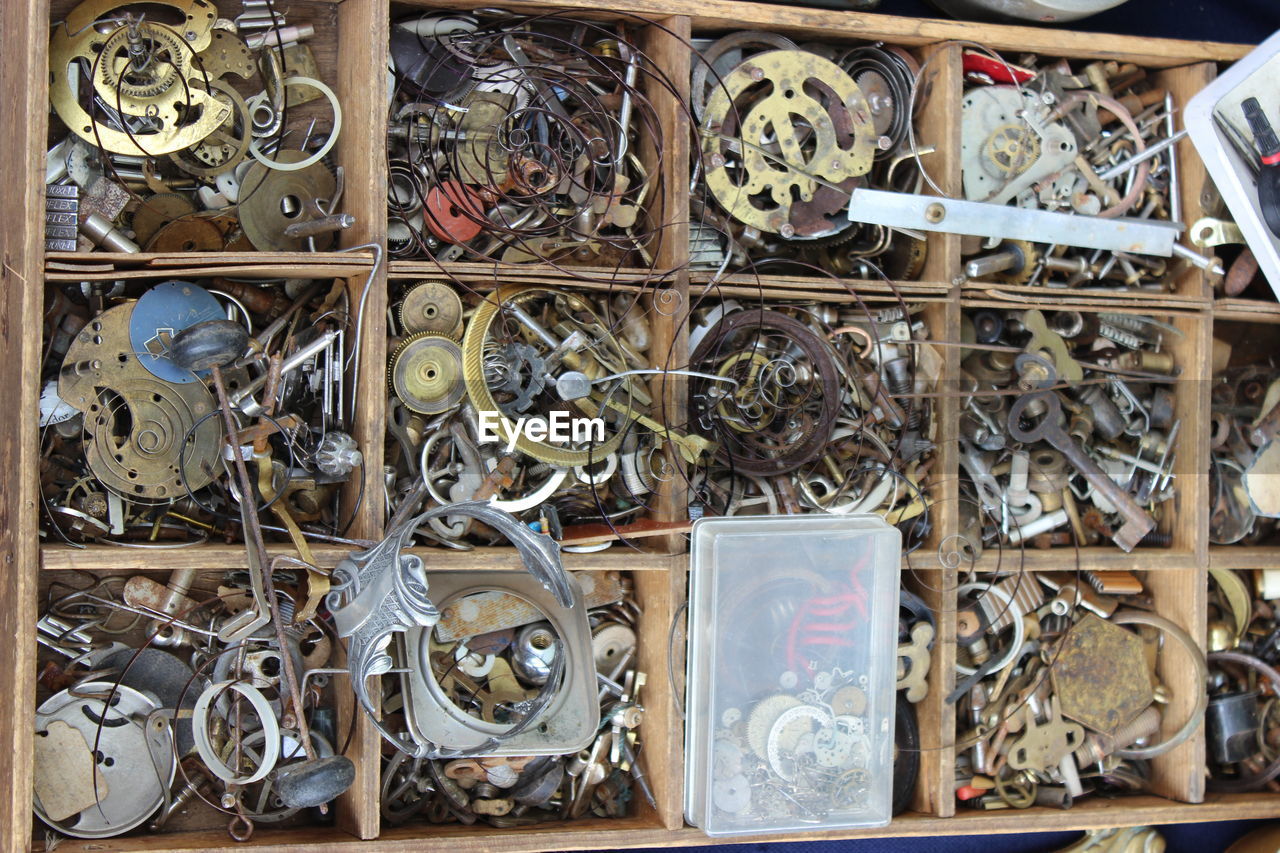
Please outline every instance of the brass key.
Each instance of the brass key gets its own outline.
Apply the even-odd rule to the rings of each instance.
[[[1094,462],[1085,451],[1063,428],[1063,414],[1060,400],[1055,392],[1041,391],[1020,396],[1011,408],[1008,417],[1008,435],[1026,445],[1043,439],[1061,452],[1071,465],[1114,505],[1125,523],[1113,536],[1117,545],[1127,552],[1131,551],[1145,535],[1155,527],[1155,521],[1137,502]],[[1027,408],[1037,400],[1047,408],[1045,414],[1037,424],[1025,430],[1021,424],[1023,415]]]

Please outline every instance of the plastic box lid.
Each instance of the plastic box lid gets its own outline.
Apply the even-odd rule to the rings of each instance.
[[[887,825],[891,814],[901,533],[876,515],[701,518],[692,528],[687,685],[685,811],[687,820],[711,837]]]

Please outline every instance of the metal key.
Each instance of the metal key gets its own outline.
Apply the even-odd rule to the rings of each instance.
[[[1055,392],[1041,391],[1020,396],[1011,407],[1008,418],[1008,434],[1017,441],[1027,444],[1043,440],[1062,452],[1067,461],[1113,504],[1124,520],[1124,525],[1112,536],[1117,545],[1127,552],[1132,550],[1145,535],[1155,527],[1155,521],[1134,499],[1102,470],[1085,451],[1063,428],[1063,414],[1060,400]],[[1023,428],[1021,422],[1025,410],[1038,400],[1046,407],[1046,413],[1036,425],[1028,429]]]

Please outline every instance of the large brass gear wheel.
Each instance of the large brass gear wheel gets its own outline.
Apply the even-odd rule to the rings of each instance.
[[[467,393],[477,412],[502,412],[485,376],[484,359],[487,348],[504,342],[499,332],[502,306],[514,303],[527,306],[544,298],[557,299],[567,312],[596,329],[604,330],[608,328],[585,301],[571,293],[544,287],[505,286],[486,296],[476,310],[467,326],[462,345]],[[515,448],[534,459],[563,468],[570,468],[598,463],[621,446],[626,430],[620,427],[601,442],[596,442],[587,448],[575,449],[532,439],[521,433],[516,435]],[[625,362],[620,345],[607,335],[597,343],[597,348],[615,351],[610,355],[618,362],[609,370],[615,373]],[[500,418],[497,431],[502,442],[511,441],[511,434]],[[592,416],[599,414],[599,407],[590,400],[577,401],[589,405],[588,414]],[[618,402],[628,411],[632,402],[624,392]]]
[[[868,100],[853,79],[835,63],[803,50],[775,50],[755,54],[727,74],[708,100],[703,121],[703,159],[706,185],[719,204],[738,221],[766,232],[791,237],[800,233],[803,225],[792,220],[793,205],[812,202],[818,197],[846,189],[843,184],[870,171],[878,138]],[[762,147],[759,140],[774,137],[777,143]]]
[[[416,285],[407,292],[398,308],[398,317],[406,333],[432,332],[460,340],[463,332],[463,302],[454,289],[444,282],[427,281]]]
[[[153,0],[153,5],[168,7],[183,23],[170,26],[149,18],[134,23],[143,42],[154,54],[143,68],[134,68],[129,57],[127,26],[119,25],[100,30],[96,23],[111,19],[114,10],[131,4],[125,0],[87,0],[68,13],[64,23],[54,29],[49,48],[50,74],[49,98],[54,110],[72,132],[92,145],[119,154],[157,156],[193,146],[223,124],[233,109],[193,82],[206,77],[196,66],[195,55],[209,46],[218,11],[209,0]],[[81,105],[70,80],[81,75],[82,62],[91,67],[94,94],[127,120],[146,117],[155,129],[131,134],[98,120]]]
[[[466,391],[462,375],[462,351],[455,341],[443,335],[427,332],[414,335],[403,341],[389,358],[388,380],[392,390],[408,409],[420,414],[435,415],[448,411],[460,403]]]

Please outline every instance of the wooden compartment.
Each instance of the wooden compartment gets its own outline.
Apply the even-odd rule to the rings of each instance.
[[[1134,573],[1143,586],[1142,595],[1149,600],[1151,612],[1168,619],[1187,633],[1200,654],[1204,653],[1206,600],[1201,572],[1193,568],[1166,570],[1145,570],[1156,565],[1149,560],[1145,567],[1136,569]],[[1156,660],[1155,683],[1165,688],[1170,701],[1160,706],[1161,718],[1159,730],[1149,738],[1148,743],[1164,742],[1184,727],[1196,708],[1197,695],[1203,688],[1195,679],[1195,671],[1182,644],[1161,631],[1159,656]],[[1199,770],[1203,766],[1205,747],[1203,724],[1198,726],[1186,741],[1169,751],[1150,760],[1150,788],[1139,796],[1153,795],[1186,803],[1200,803],[1205,797],[1204,779]],[[970,715],[967,709],[961,717],[964,722],[956,739],[957,752],[967,749],[973,741]],[[1078,798],[1072,808],[1058,813],[1070,814],[1096,800],[1115,804],[1127,802],[1127,795],[1113,799],[1092,794],[1085,798]],[[1024,575],[1016,570],[1004,576],[1011,579],[1016,597],[1018,584],[1033,582],[1045,589],[1037,580],[1040,571],[1029,571]],[[1034,807],[1028,813],[1053,813],[1053,809]],[[957,813],[973,813],[975,809],[961,805]],[[1080,774],[1088,773],[1091,766],[1079,766]],[[1047,663],[1052,663],[1055,652],[1048,652]],[[1053,594],[1046,590],[1044,601],[1049,602]],[[1136,609],[1120,605],[1117,612]],[[1083,615],[1084,609],[1074,612],[1073,617]],[[1125,630],[1134,630],[1139,626],[1130,626]]]
[[[889,29],[864,31],[862,27],[846,30],[830,27],[828,21],[802,16],[776,20],[770,16],[742,16],[695,18],[692,31],[698,45],[741,31],[760,30],[788,38],[803,50],[816,46],[840,50],[863,46],[880,48],[907,57],[919,76],[908,101],[914,96],[914,111],[906,120],[911,129],[891,160],[900,160],[895,167],[896,184],[904,172],[917,173],[915,151],[925,171],[918,192],[927,195],[959,193],[959,97],[962,83],[959,46],[938,41],[910,39]],[[857,281],[859,286],[878,286],[886,281],[873,273],[864,279],[814,266],[814,258],[783,262],[763,251],[746,266],[730,263],[723,269],[694,268],[689,275],[696,285],[777,288],[828,288],[838,281]],[[878,256],[870,259],[885,275],[946,288],[955,276],[947,271],[958,266],[958,240],[951,235],[927,233],[922,258],[905,259],[915,251],[900,250],[903,257],[894,263]],[[705,217],[691,209],[689,213],[691,228],[697,228],[705,218],[708,228],[718,229],[721,222],[742,225],[715,201],[702,176],[706,166],[701,167],[692,193],[709,212]],[[702,132],[694,118],[691,171],[703,153]],[[815,242],[832,244],[826,251],[839,253],[843,236]],[[911,270],[908,277],[885,271],[895,263],[901,270]],[[845,217],[843,209],[829,216],[833,221]],[[892,108],[911,109],[892,100]],[[715,92],[715,83],[708,83],[709,90]],[[793,244],[803,248],[803,240]],[[785,250],[780,257],[791,257]]]
[[[1280,307],[1272,303],[1259,303],[1240,300],[1219,300],[1214,303],[1210,366],[1205,377],[1210,380],[1211,414],[1215,419],[1206,432],[1205,441],[1210,448],[1209,464],[1216,467],[1215,459],[1240,462],[1228,444],[1218,449],[1213,448],[1219,427],[1217,409],[1220,405],[1230,407],[1229,399],[1223,396],[1227,389],[1224,381],[1229,377],[1234,387],[1241,381],[1248,381],[1265,394],[1272,373],[1274,333],[1280,322]],[[1247,536],[1231,544],[1220,544],[1209,537],[1209,565],[1224,568],[1268,568],[1274,565],[1280,538],[1277,530],[1273,529],[1261,536]],[[1212,519],[1217,492],[1215,478],[1210,478],[1206,493]],[[1241,372],[1250,367],[1259,368],[1259,372],[1247,380]],[[1259,397],[1251,404],[1257,408],[1263,404]],[[1259,518],[1258,524],[1271,525],[1271,521]],[[1252,418],[1244,418],[1246,425]]]
[[[144,845],[149,841],[156,842],[219,836],[231,843],[226,831],[230,815],[214,808],[209,802],[216,802],[217,785],[205,784],[198,795],[188,801],[176,811],[160,831],[151,831],[146,828],[150,820],[128,833],[105,841],[128,845]],[[136,576],[145,576],[161,584],[166,582],[166,570],[146,565],[144,559],[140,567],[129,570],[55,570],[43,572],[39,579],[41,610],[52,601],[77,589],[95,589],[98,583],[110,581],[114,584]],[[345,675],[317,675],[331,679],[323,690],[323,707],[334,712],[332,746],[336,753],[345,754],[357,764],[358,773],[364,775],[354,716],[362,712],[352,707],[350,687]],[[304,809],[278,823],[263,821],[257,827],[287,835],[293,832],[339,831],[334,827],[350,824],[359,801],[348,793],[329,805],[327,816],[320,816],[312,809]],[[218,564],[215,557],[199,569],[191,588],[191,598],[206,601],[217,596],[220,579],[228,572],[227,568],[212,568]],[[110,638],[123,642],[130,650],[142,647],[153,627],[161,623],[142,618],[129,632]],[[30,835],[32,846],[38,850],[45,842],[47,826],[33,815]],[[87,850],[98,849],[103,840],[63,838],[62,842]],[[42,648],[38,656],[40,662],[65,663],[65,659]],[[183,704],[188,707],[200,690],[194,682],[182,689],[189,692]],[[333,647],[332,667],[342,666],[345,655],[341,648]],[[158,643],[151,647],[182,656],[181,647],[163,647]],[[54,692],[42,685],[38,691],[38,701],[43,701]],[[206,664],[200,673],[207,678],[213,669]],[[183,774],[180,770],[175,779],[180,791]],[[100,641],[108,634],[93,634]],[[34,667],[29,682],[35,684]],[[30,729],[32,722],[30,718],[24,722]]]
[[[371,241],[381,232],[381,215],[374,219],[369,201],[384,173],[372,161],[370,98],[365,97],[368,81],[375,78],[382,67],[379,54],[369,52],[367,38],[375,19],[371,12],[382,5],[382,0],[359,0],[341,4],[318,0],[301,0],[292,4],[274,4],[277,15],[283,15],[288,26],[312,26],[315,33],[303,42],[314,54],[315,69],[284,69],[284,76],[314,74],[332,89],[342,112],[339,137],[324,159],[330,170],[342,168],[342,195],[337,211],[355,216],[355,226],[338,233],[332,243],[334,250]],[[79,4],[79,0],[33,0],[28,11],[29,47],[34,80],[46,80],[50,31],[45,22],[56,24]],[[309,126],[317,137],[334,125],[334,113],[325,97],[287,109],[286,128],[305,136]],[[33,155],[42,162],[47,139],[65,133],[65,127],[57,115],[42,107],[25,113],[25,130],[33,141]],[[108,261],[117,260],[135,261],[155,253],[131,254],[98,251],[88,252],[48,252],[49,259]],[[261,75],[257,72],[247,81],[228,73],[226,80],[247,98],[260,91]],[[233,19],[242,12],[241,0],[217,0],[215,5],[219,19]],[[46,87],[38,83],[29,94],[35,104],[48,100]],[[209,253],[192,252],[180,247],[178,251],[194,255],[193,263],[204,263]],[[248,251],[262,258],[274,253],[255,251],[250,246]],[[158,20],[165,20],[172,9],[158,13]],[[248,30],[242,36],[251,36],[256,31]]]
[[[206,267],[164,266],[160,259],[139,266],[109,265],[105,271],[90,272],[50,270],[45,277],[47,293],[58,287],[85,281],[143,283],[149,286],[173,279],[188,281],[223,277],[234,279],[282,281],[287,278],[325,282],[340,282],[354,312],[374,270],[367,255],[341,255],[343,263],[313,262],[306,266],[218,263]],[[40,544],[42,568],[106,569],[120,564],[123,549],[95,542],[80,548],[62,540],[51,530]],[[214,536],[213,541],[192,546],[148,551],[142,563],[157,568],[201,567],[208,565],[245,565],[244,546],[217,542]],[[339,513],[350,521],[351,536],[362,537],[368,535],[372,513],[360,494],[381,486],[375,468],[366,465],[354,472],[342,490]],[[348,427],[364,453],[374,448],[369,439],[378,434],[369,421],[370,402],[364,390],[368,379],[362,368],[346,371],[345,380]],[[346,550],[342,545],[313,539],[315,557],[321,566],[332,566]],[[273,533],[267,535],[271,553],[295,553],[287,538]],[[354,326],[346,335],[346,354],[369,342],[354,334]],[[26,381],[38,384],[43,368],[38,362],[26,366]],[[32,499],[40,502],[39,493],[32,493]],[[129,557],[138,557],[136,548]],[[39,488],[34,480],[30,487]]]
[[[641,63],[636,86],[645,101],[633,107],[634,150],[645,172],[647,190],[636,226],[649,235],[643,242],[643,251],[630,251],[624,261],[593,260],[587,256],[553,263],[549,261],[509,262],[495,256],[480,257],[472,253],[447,261],[428,256],[393,261],[394,272],[427,276],[451,275],[475,264],[521,276],[531,271],[587,281],[645,281],[666,278],[682,267],[687,251],[687,196],[677,164],[684,160],[688,140],[674,130],[687,123],[683,105],[688,86],[688,20],[679,14],[643,15],[621,7],[610,9],[595,7],[578,10],[535,3],[510,6],[510,13],[530,16],[529,29],[533,34],[582,20],[591,28],[575,37],[584,39],[581,51],[620,28],[626,39],[646,57],[649,64]],[[389,4],[389,20],[394,23],[432,12],[454,12],[485,8],[482,2],[445,3],[440,0],[397,0]],[[384,145],[390,118],[386,109],[377,122],[379,145]],[[388,204],[386,215],[395,216],[394,205]],[[385,38],[380,50],[388,51]],[[483,19],[490,25],[498,19]]]
[[[534,290],[537,305],[562,295],[597,305],[596,314],[615,337],[625,340],[630,333],[624,322],[633,317],[643,328],[648,344],[636,363],[621,365],[627,369],[669,370],[684,368],[677,356],[687,333],[670,306],[682,304],[677,282],[639,283],[578,281],[559,275],[544,275],[545,267],[513,267],[512,274],[496,278],[491,268],[478,264],[454,266],[449,276],[408,277],[397,267],[389,278],[390,300],[397,305],[408,291],[428,281],[451,289],[463,303],[463,322],[468,328],[477,309],[505,295]],[[683,490],[685,461],[663,431],[634,423],[626,429],[649,447],[650,492],[627,495],[619,471],[609,481],[615,497],[640,507],[640,511],[617,521],[619,531],[599,518],[598,512],[586,514],[566,536],[566,543],[575,547],[601,542],[614,551],[681,553],[687,524]],[[685,376],[677,374],[655,373],[636,377],[638,387],[653,401],[641,409],[652,420],[676,433],[684,431],[680,394]],[[384,442],[388,457],[404,457],[396,440],[388,433]],[[396,401],[395,388],[385,384],[378,393]],[[570,488],[576,475],[571,472],[556,494]],[[566,565],[574,566],[580,554],[565,552]],[[425,428],[436,419],[430,415],[415,415]],[[601,303],[609,306],[607,315],[598,309]],[[522,466],[532,458],[520,453]],[[389,360],[395,356],[394,347],[388,346]],[[493,554],[495,559],[508,559],[507,555]],[[498,327],[496,318],[489,328]]]
[[[207,545],[196,564],[180,552],[137,555],[40,547],[39,539],[37,399],[41,341],[31,332],[41,320],[45,265],[43,164],[49,126],[47,96],[49,22],[73,4],[68,0],[17,0],[0,5],[0,23],[11,58],[0,67],[0,85],[12,113],[15,143],[0,164],[7,223],[1,234],[5,302],[0,314],[0,406],[21,413],[0,436],[0,463],[6,467],[0,549],[7,570],[0,574],[0,631],[15,640],[0,679],[10,699],[0,705],[0,770],[11,782],[0,802],[4,849],[42,848],[43,838],[30,835],[36,607],[45,569],[163,572],[178,567],[241,566],[242,548]],[[591,0],[514,0],[503,7],[519,15],[558,11],[600,20],[651,20],[642,45],[674,81],[688,86],[690,37],[756,28],[805,40],[887,42],[930,57],[935,92],[917,125],[918,143],[953,153],[931,165],[931,174],[948,195],[959,195],[961,47],[949,40],[978,40],[1003,53],[1125,60],[1155,71],[1182,102],[1223,63],[1245,56],[1248,46],[1126,37],[715,0],[650,0],[602,9]],[[665,700],[668,632],[685,596],[686,560],[616,548],[566,562],[571,568],[632,570],[647,607],[643,667],[650,675],[644,760],[660,804],[624,819],[518,829],[405,827],[382,832],[378,811],[378,739],[360,715],[353,743],[361,774],[330,827],[260,828],[248,845],[235,845],[219,827],[91,842],[63,840],[62,850],[195,850],[257,847],[327,850],[358,844],[388,850],[417,850],[425,839],[469,850],[527,850],[697,846],[711,840],[682,822],[682,733],[678,710]],[[918,711],[927,739],[914,809],[882,829],[786,835],[771,840],[982,834],[1280,816],[1280,806],[1271,794],[1208,795],[1191,808],[1166,799],[1198,800],[1196,777],[1204,763],[1184,747],[1161,764],[1159,794],[1082,802],[1070,811],[1045,810],[948,813],[954,804],[954,708],[942,701],[954,682],[954,591],[963,561],[952,562],[960,479],[952,443],[940,445],[942,495],[930,544],[904,559],[904,581],[922,593],[940,616],[928,698]],[[1206,438],[1210,316],[1253,323],[1257,305],[1208,301],[1199,272],[1190,272],[1172,293],[1126,300],[985,287],[964,289],[964,306],[1021,307],[1028,295],[1043,305],[1071,304],[1094,310],[1158,310],[1183,330],[1184,378],[1205,390],[1178,394],[1184,440],[1199,434],[1178,456],[1180,492],[1172,549],[1126,555],[1112,547],[1081,553],[1081,567],[1143,569],[1160,611],[1190,616],[1202,607],[1205,564],[1269,566],[1274,556],[1264,549],[1207,547]],[[394,16],[413,9],[468,9],[491,5],[485,1],[300,0],[285,11],[328,23],[316,33],[333,65],[321,69],[344,103],[344,129],[333,156],[345,171],[344,209],[358,220],[339,245],[374,244],[377,262],[386,246],[385,102],[388,25]],[[846,285],[803,276],[717,281],[704,296],[690,293],[689,278],[706,285],[710,277],[687,271],[690,131],[686,89],[654,100],[666,132],[661,217],[668,234],[654,268],[671,274],[663,308],[670,321],[668,368],[687,365],[687,307],[732,285],[738,298],[792,299],[816,287],[843,299]],[[374,262],[361,349],[361,444],[369,459],[382,459],[385,360],[388,271],[397,278],[499,279],[503,284],[553,276],[551,269]],[[251,254],[189,258],[91,254],[49,258],[48,272],[71,281],[122,271],[156,277],[196,264],[225,274],[264,275],[295,264],[294,276],[342,276],[358,291],[371,268],[366,258]],[[897,286],[912,299],[930,297],[946,342],[960,341],[960,237],[929,235],[929,256],[921,282]],[[422,549],[429,570],[520,567],[511,548],[454,554]],[[1205,175],[1188,141],[1178,145],[1187,222],[1200,203]],[[364,502],[353,537],[377,540],[385,522],[381,501]],[[686,385],[674,376],[661,394],[675,424],[685,422]],[[650,285],[646,270],[579,270],[599,282]],[[943,436],[957,433],[959,402],[943,397],[935,412]],[[1072,568],[1070,552],[1028,554],[1026,568]],[[672,493],[661,504],[669,521],[687,521],[683,495]],[[960,348],[942,347],[945,380],[958,377]],[[682,634],[677,630],[671,665],[677,687],[683,682]],[[885,294],[881,282],[854,283],[859,295]],[[317,561],[331,566],[347,549],[322,549]],[[381,478],[367,471],[366,494],[381,494]],[[663,550],[682,550],[684,537],[673,533]]]
[[[1040,273],[1037,285],[1013,283],[989,275],[975,281],[963,276],[963,267],[957,269],[966,290],[981,291],[989,296],[1058,297],[1127,301],[1144,301],[1156,295],[1170,304],[1203,302],[1210,295],[1209,274],[1176,256],[1166,260],[1163,289],[1147,287],[1162,280],[1160,276],[1144,275],[1144,289],[1114,289],[1119,282],[1110,279],[1107,287],[1097,288],[1098,282],[1085,282],[1067,287],[1062,286],[1063,274]],[[1163,68],[1147,59],[1124,54],[1098,53],[1096,58],[1137,66],[1138,72],[1146,76],[1142,83],[1151,93],[1168,92],[1175,112],[1175,130],[1181,130],[1181,116],[1186,102],[1216,76],[1216,66],[1211,61],[1184,65],[1174,57],[1169,58],[1176,67]],[[1188,139],[1184,138],[1174,146],[1181,212],[1180,222],[1187,228],[1205,215],[1204,193],[1209,178]],[[1028,52],[1020,45],[1004,45],[998,42],[988,46],[997,48],[1011,63]],[[1071,58],[1071,70],[1081,77],[1085,76],[1084,68],[1095,55]],[[1060,53],[1052,50],[1040,54],[1038,68],[1050,68]],[[1209,255],[1213,253],[1198,249],[1184,230],[1179,242],[1190,250]],[[975,245],[967,251],[966,260],[984,255],[986,251],[973,251],[981,239],[972,238]],[[1141,198],[1127,215],[1137,216],[1143,206]],[[1158,125],[1160,139],[1167,137],[1162,120]],[[1051,287],[1045,285],[1052,274],[1059,283]],[[1156,113],[1163,114],[1162,100],[1154,104]],[[1167,155],[1158,155],[1152,162],[1160,162]],[[1102,262],[1106,261],[1107,253],[1099,252]],[[1090,256],[1088,250],[1076,250]]]
[[[601,563],[630,574],[634,598],[642,613],[637,622],[637,670],[648,677],[640,693],[645,717],[639,728],[638,762],[644,769],[658,806],[656,812],[634,786],[625,817],[607,818],[588,816],[574,820],[551,820],[518,830],[496,828],[479,821],[471,826],[427,823],[420,815],[400,825],[383,824],[379,838],[403,842],[416,839],[420,843],[455,839],[460,843],[488,843],[505,833],[549,830],[568,833],[604,833],[610,836],[624,829],[651,829],[674,828],[680,825],[679,787],[682,779],[678,751],[679,718],[665,661],[673,612],[671,605],[672,565],[680,558],[653,557],[624,563],[608,560]],[[494,567],[486,561],[474,561],[473,569],[485,570]],[[442,571],[465,568],[459,560]],[[598,571],[601,566],[581,566],[585,570]]]
[[[983,570],[1015,571],[1022,568],[1037,569],[1066,568],[1093,569],[1120,568],[1202,568],[1206,552],[1207,507],[1204,500],[1206,455],[1203,435],[1208,387],[1203,380],[1208,350],[1209,321],[1207,315],[1197,312],[1157,311],[1125,305],[1095,306],[1067,302],[1023,303],[1016,308],[1009,302],[964,299],[961,308],[966,314],[980,308],[1003,310],[1030,308],[1069,310],[1091,318],[1100,313],[1153,316],[1175,331],[1163,331],[1162,351],[1169,353],[1178,372],[1168,385],[1173,391],[1172,419],[1180,424],[1172,447],[1177,450],[1173,468],[1176,495],[1160,504],[1161,510],[1154,532],[1169,536],[1168,544],[1155,547],[1140,546],[1128,554],[1106,538],[1093,546],[1039,549],[1017,545],[985,549],[976,565]]]

